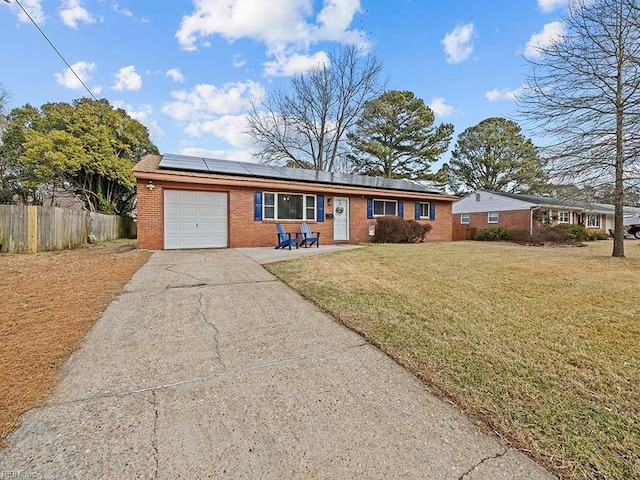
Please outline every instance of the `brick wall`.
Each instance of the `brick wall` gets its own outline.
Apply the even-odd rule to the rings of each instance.
[[[498,223],[488,223],[488,212],[470,213],[470,221],[468,226],[474,228],[480,228],[490,226],[499,226],[507,228],[524,228],[530,231],[531,223],[531,210],[520,210],[502,211],[498,212]],[[600,228],[588,227],[588,231],[598,231],[606,233],[606,215],[600,215]],[[555,210],[550,210],[550,226],[554,226],[558,225],[557,216],[559,211]],[[453,224],[460,224],[461,214],[457,214],[453,215]],[[572,212],[572,222],[577,222],[577,214]],[[542,224],[534,219],[534,228]],[[586,222],[586,215],[583,215],[582,223]]]
[[[500,226],[506,228],[524,228],[528,230],[530,229],[530,210],[518,210],[502,211],[498,212],[498,223],[488,223],[488,212],[470,213],[470,221],[468,226],[474,228],[480,228],[490,226]],[[460,214],[455,214],[453,217],[453,224],[460,224]]]
[[[164,217],[163,192],[162,188],[156,185],[149,189],[147,181],[137,181],[137,242],[139,247],[150,249],[164,249],[164,230],[163,225]]]
[[[236,187],[227,189],[205,185],[176,183],[154,182],[154,189],[149,189],[145,180],[139,180],[137,185],[138,199],[138,244],[141,248],[160,249],[164,248],[164,235],[163,224],[164,216],[163,201],[165,188],[185,190],[224,191],[228,192],[228,229],[229,247],[248,247],[275,246],[277,239],[275,224],[281,223],[287,232],[299,232],[301,221],[254,221],[254,189]],[[327,219],[321,222],[315,221],[307,221],[312,231],[319,231],[321,244],[369,242],[369,226],[375,224],[375,219],[367,219],[367,198],[360,196],[349,196],[349,223],[350,238],[349,242],[333,242],[333,220]],[[433,227],[426,237],[426,241],[448,241],[452,240],[451,209],[451,201],[436,202],[436,221],[430,222]],[[404,219],[414,219],[415,202],[404,200]],[[328,198],[333,198],[334,194],[324,194],[325,214],[333,213],[333,205],[329,205]],[[287,189],[278,189],[281,193]]]

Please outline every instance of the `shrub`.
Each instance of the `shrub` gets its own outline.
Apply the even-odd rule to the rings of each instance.
[[[374,240],[379,243],[402,243],[403,239],[407,238],[407,226],[403,219],[395,216],[386,216],[377,218],[376,232]]]
[[[396,216],[377,217],[376,233],[374,241],[380,243],[411,243],[424,241],[425,234],[433,228],[430,224],[422,224],[414,220],[405,220]]]
[[[407,239],[409,243],[423,242],[426,234],[432,229],[432,225],[428,223],[422,224],[414,220],[409,220],[405,222],[409,225],[407,226],[408,234]]]
[[[609,240],[609,235],[599,231],[589,231],[588,233],[589,241],[605,240]]]
[[[508,228],[506,234],[506,240],[517,243],[522,244],[529,244],[531,237],[530,233],[528,229],[517,227],[512,228]]]
[[[507,239],[507,231],[504,227],[494,226],[479,228],[475,235],[474,239],[482,241],[499,241]]]
[[[534,231],[534,233],[531,237],[530,245],[542,245],[546,244],[567,245],[581,245],[580,241],[571,237],[580,236],[572,233],[572,230],[562,227],[558,228],[558,226],[553,227],[545,226],[541,226]]]
[[[560,224],[551,228],[551,229],[561,233],[563,235],[568,239],[574,240],[579,242],[582,241],[586,241],[589,239],[589,235],[584,225],[576,224]]]

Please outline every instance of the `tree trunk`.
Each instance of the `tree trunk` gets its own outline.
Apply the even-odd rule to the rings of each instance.
[[[614,200],[615,211],[614,230],[613,257],[625,257],[624,248],[623,212],[624,200],[624,186],[623,182],[624,164],[624,102],[622,98],[623,88],[623,76],[625,60],[625,50],[624,39],[622,33],[622,26],[624,21],[622,17],[622,9],[620,9],[618,17],[619,23],[617,26],[618,32],[618,45],[616,99],[616,140],[615,173]]]

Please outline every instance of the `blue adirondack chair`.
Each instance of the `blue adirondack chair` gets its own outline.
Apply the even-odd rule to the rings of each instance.
[[[317,249],[319,246],[320,232],[312,232],[308,224],[302,223],[300,227],[301,232],[302,236],[302,240],[301,245],[304,245],[306,249],[308,245],[312,247],[315,242]]]
[[[298,234],[287,233],[284,228],[281,224],[276,224],[277,234],[278,238],[278,242],[275,249],[280,249],[288,246],[289,250],[291,250],[291,245],[295,244],[296,248],[299,248],[299,241]]]

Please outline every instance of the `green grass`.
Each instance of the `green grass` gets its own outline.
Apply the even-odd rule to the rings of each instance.
[[[597,478],[620,479],[640,478],[640,243],[631,241],[626,244],[627,259],[610,258],[612,242],[597,242],[581,248],[526,247],[505,243],[466,242],[404,245],[376,245],[341,253],[311,257],[268,265],[269,270],[343,323],[357,331],[424,380],[435,392],[453,400],[472,416],[480,419],[522,450],[564,478]]]

